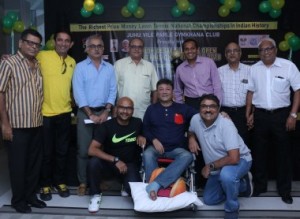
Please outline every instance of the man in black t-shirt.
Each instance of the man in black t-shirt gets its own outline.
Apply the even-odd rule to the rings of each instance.
[[[138,118],[132,117],[134,108],[133,101],[127,97],[123,97],[118,100],[116,107],[116,117],[103,123],[95,128],[93,139],[89,148],[88,153],[91,158],[88,164],[88,175],[90,186],[89,194],[92,196],[89,204],[89,212],[93,213],[99,210],[101,199],[101,190],[99,187],[100,183],[104,176],[116,176],[120,178],[124,186],[125,191],[130,194],[129,182],[137,182],[141,181],[139,172],[140,156],[141,147],[145,146],[146,140],[141,134],[142,132],[142,121]]]

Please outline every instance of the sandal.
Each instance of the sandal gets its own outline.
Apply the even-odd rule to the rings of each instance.
[[[87,188],[86,184],[82,183],[81,183],[78,188],[77,191],[78,196],[84,196],[86,193]]]
[[[157,199],[157,193],[154,191],[150,191],[149,196],[150,199],[154,201]]]

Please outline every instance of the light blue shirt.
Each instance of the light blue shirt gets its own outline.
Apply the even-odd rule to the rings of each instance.
[[[102,60],[98,70],[91,60],[88,56],[88,58],[82,61],[77,64],[75,69],[72,81],[74,98],[79,108],[86,106],[93,107],[99,107],[104,106],[108,103],[114,105],[116,97],[117,92],[117,88],[115,74],[113,66],[109,63]]]
[[[240,158],[245,159],[247,161],[251,161],[252,159],[249,148],[245,144],[242,139],[239,135],[236,128],[231,120],[223,117],[219,115],[216,120],[211,126],[207,127],[204,123],[199,113],[194,115],[190,123],[189,131],[193,132],[197,137],[199,141],[204,159],[205,163],[208,164],[215,161],[220,159],[228,155],[228,150],[239,149]]]

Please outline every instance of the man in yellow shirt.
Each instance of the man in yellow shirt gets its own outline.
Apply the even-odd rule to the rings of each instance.
[[[73,45],[70,33],[64,30],[55,33],[54,37],[55,43],[55,50],[45,51],[41,51],[37,56],[40,66],[43,78],[43,83],[44,101],[42,107],[44,138],[44,145],[43,160],[41,174],[41,185],[40,198],[45,201],[51,200],[52,198],[51,190],[52,186],[58,193],[62,197],[68,197],[70,194],[65,182],[66,168],[66,161],[70,138],[71,122],[71,113],[72,109],[71,104],[71,83],[72,77],[76,63],[74,59],[67,54],[69,50]]]

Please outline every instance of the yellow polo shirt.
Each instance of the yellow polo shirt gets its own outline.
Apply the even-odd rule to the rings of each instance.
[[[40,64],[41,71],[43,79],[43,84],[44,100],[42,106],[42,112],[43,116],[53,116],[72,111],[71,102],[71,85],[72,77],[76,64],[75,60],[72,57],[68,56],[63,60],[63,58],[59,56],[55,50],[49,51],[42,51],[38,53],[37,58]]]

